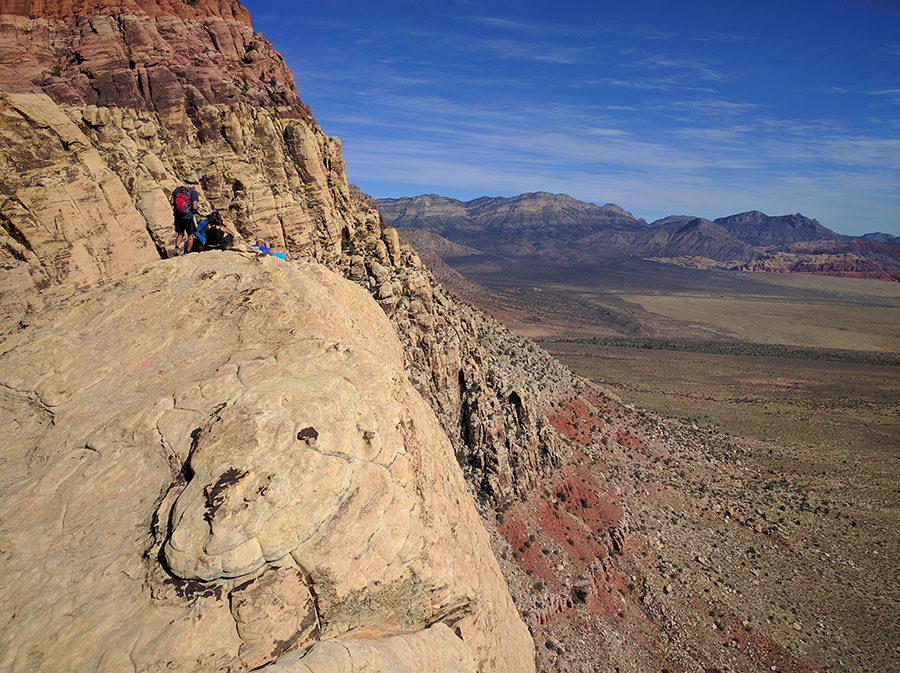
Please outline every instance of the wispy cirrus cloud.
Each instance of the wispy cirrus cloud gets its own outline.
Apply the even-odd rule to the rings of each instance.
[[[886,88],[862,90],[852,90],[840,87],[831,87],[826,91],[830,93],[854,96],[864,96],[877,97],[883,100],[886,99],[890,103],[900,105],[900,88]]]
[[[655,91],[672,91],[674,87],[672,85],[657,82],[631,79],[633,80],[605,77],[592,77],[584,80],[585,85],[592,85],[601,84],[619,87]]]
[[[387,42],[403,39],[429,44],[432,49],[440,49],[446,59],[446,54],[475,54],[497,59],[567,64],[588,62],[594,59],[594,49],[590,43],[580,43],[576,41],[560,39],[536,39],[516,37],[503,34],[481,35],[445,31],[417,29],[399,29],[384,35],[382,39]],[[541,35],[548,37],[548,31],[543,31]]]
[[[894,88],[890,88],[888,89],[884,89],[869,91],[870,95],[887,98],[892,103],[900,105],[900,89]]]
[[[704,142],[712,142],[721,144],[725,143],[734,144],[745,144],[747,143],[756,127],[748,125],[743,126],[731,126],[720,128],[688,127],[677,129],[672,132],[677,137]]]
[[[760,108],[762,104],[747,102],[740,102],[707,98],[705,99],[676,101],[656,107],[661,110],[670,109],[688,111],[695,114],[714,115],[720,115],[724,114],[731,115],[737,114],[755,109]]]
[[[876,54],[883,59],[890,60],[900,59],[900,43],[887,43],[879,46],[876,50]]]
[[[589,37],[594,35],[594,31],[580,28],[570,24],[562,24],[544,21],[532,23],[506,18],[490,16],[477,15],[473,16],[462,17],[465,21],[489,28],[532,35],[545,35],[575,37]]]
[[[586,85],[604,85],[648,91],[672,92],[677,91],[692,91],[702,93],[716,93],[715,89],[686,84],[676,78],[659,78],[627,79],[608,77],[593,77],[583,80]]]
[[[527,33],[540,34],[546,32],[541,25],[503,18],[492,17],[488,16],[470,16],[464,18],[466,21],[488,27]]]
[[[592,58],[590,50],[579,46],[571,46],[549,41],[520,40],[508,38],[473,39],[470,37],[459,41],[457,45],[458,49],[478,52],[488,56],[509,60],[530,61],[563,64],[569,64],[589,62]]]
[[[667,171],[677,165],[680,170],[705,170],[712,166],[733,169],[747,169],[756,165],[752,157],[680,147],[676,145],[649,141],[624,128],[606,115],[607,109],[590,106],[552,106],[548,108],[511,110],[502,106],[458,106],[451,101],[428,98],[407,98],[399,96],[385,98],[381,103],[405,112],[404,130],[412,138],[434,138],[432,160],[451,159],[467,164],[475,157],[514,172],[522,166],[537,167],[549,175],[565,167],[569,170],[581,170],[586,174],[628,167],[628,170]],[[430,146],[413,140],[413,145],[421,150]]]
[[[629,31],[634,37],[641,39],[661,41],[666,41],[674,39],[677,33],[654,26],[638,26]]]
[[[757,37],[752,35],[729,33],[715,31],[711,31],[702,35],[696,35],[686,38],[692,41],[701,42],[744,43],[757,41]]]
[[[848,89],[843,87],[833,86],[826,89],[827,93],[858,95],[861,94],[875,96],[895,96],[900,95],[900,88],[863,89]]]
[[[758,146],[772,156],[789,156],[793,162],[811,165],[820,164],[848,167],[869,167],[875,172],[883,170],[900,171],[900,139],[869,136],[817,136],[809,135],[801,138],[797,137],[792,138],[776,137],[766,138],[758,141]]]
[[[634,24],[625,23],[604,17],[602,25],[607,33],[625,36],[628,42],[635,44],[639,41],[644,40],[653,43],[667,43],[677,44],[689,41],[719,43],[749,43],[757,41],[757,37],[751,34],[716,30],[710,30],[700,33],[697,29],[697,22],[689,21],[681,24],[668,20],[655,24],[642,23]],[[689,12],[684,12],[686,17]]]
[[[678,71],[682,76],[718,82],[730,81],[734,77],[715,68],[709,63],[696,58],[679,56],[674,57],[657,54],[624,65],[631,68],[654,70],[652,71],[665,70]]]

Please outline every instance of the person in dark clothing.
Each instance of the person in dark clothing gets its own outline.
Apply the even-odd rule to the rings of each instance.
[[[185,185],[179,187],[174,190],[171,199],[171,204],[173,208],[174,226],[176,232],[175,253],[177,257],[182,241],[186,236],[185,252],[190,252],[194,239],[195,224],[194,217],[199,208],[199,195],[192,185],[198,185],[199,181],[196,175],[188,175],[184,181]]]
[[[208,250],[217,247],[222,250],[231,250],[233,246],[235,233],[227,228],[218,212],[214,211],[207,216],[206,239],[205,245]]]

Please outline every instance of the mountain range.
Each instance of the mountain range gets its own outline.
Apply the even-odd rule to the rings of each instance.
[[[424,230],[483,253],[519,256],[535,255],[547,259],[578,261],[590,257],[624,254],[684,265],[765,270],[817,270],[822,273],[900,279],[897,239],[884,233],[848,238],[801,214],[771,216],[756,210],[714,219],[677,214],[648,223],[613,203],[601,206],[576,200],[567,195],[538,192],[509,197],[484,197],[465,202],[435,195],[375,200],[381,214],[389,225]]]

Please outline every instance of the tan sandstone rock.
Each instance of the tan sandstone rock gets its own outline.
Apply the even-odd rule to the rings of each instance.
[[[443,624],[436,625],[415,634],[368,640],[325,641],[312,647],[308,652],[295,652],[262,669],[267,673],[352,673],[356,671],[371,673],[436,673],[440,671],[452,671],[460,673],[473,673],[477,670],[474,662],[461,641]]]
[[[251,27],[246,10],[235,0],[200,0],[192,4],[159,0],[43,2],[0,0],[0,153],[5,161],[0,163],[0,323],[16,322],[51,296],[66,296],[116,279],[152,259],[171,255],[175,238],[169,196],[188,174],[199,174],[202,213],[217,209],[241,242],[261,237],[285,246],[291,254],[337,264],[342,233],[377,226],[377,211],[354,206],[346,180],[339,140],[325,136],[299,98],[291,74],[280,55]]]
[[[0,670],[239,671],[278,660],[278,670],[319,671],[394,670],[464,670],[533,671],[534,644],[514,608],[446,436],[403,372],[401,349],[388,320],[367,293],[316,264],[221,252],[155,263],[107,287],[82,294],[30,326],[7,335],[0,346],[0,488],[0,546],[5,552],[0,601],[4,629],[0,639]],[[284,657],[320,641],[294,669]]]
[[[0,131],[4,140],[4,166],[0,172],[5,191],[14,195],[0,200],[0,244],[6,250],[0,270],[0,298],[7,318],[16,318],[38,291],[73,291],[120,277],[124,273],[159,256],[147,235],[146,226],[118,177],[109,168],[84,134],[45,94],[0,94]]]

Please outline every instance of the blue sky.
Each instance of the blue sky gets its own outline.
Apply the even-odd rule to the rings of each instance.
[[[368,2],[341,0],[318,3],[255,0],[242,3],[250,10],[253,24],[284,56],[295,76],[299,92],[327,134],[340,136],[349,179],[377,198],[436,193],[461,200],[548,190],[599,204],[613,202],[650,221],[673,213],[715,218],[756,208],[772,215],[800,212],[843,234],[885,231],[900,236],[900,0],[755,1],[609,2],[461,0]]]

